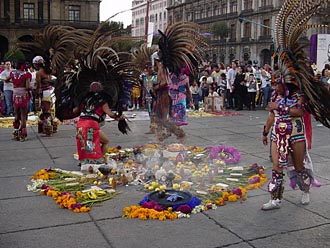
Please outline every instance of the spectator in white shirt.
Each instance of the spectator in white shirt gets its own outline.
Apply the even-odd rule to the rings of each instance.
[[[7,60],[6,62],[5,60],[5,67],[4,71],[2,71],[0,75],[0,79],[4,82],[3,88],[5,101],[6,112],[7,116],[14,116],[13,97],[13,84],[10,80],[10,73],[13,69],[11,67],[11,62]]]
[[[234,82],[236,77],[237,71],[237,65],[238,65],[236,61],[232,61],[232,67],[228,70],[227,77],[227,94],[226,94],[228,106],[226,106],[230,109],[235,109],[236,107],[236,103],[234,95]]]

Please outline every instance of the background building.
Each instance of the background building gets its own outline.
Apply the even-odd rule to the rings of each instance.
[[[153,33],[156,34],[158,29],[164,31],[167,25],[167,9],[166,11],[167,4],[167,0],[132,0],[132,36],[141,36],[145,35],[146,25],[146,18],[148,15],[148,20],[152,26],[152,27],[148,25],[148,30],[153,30]]]
[[[250,60],[256,64],[262,65],[266,63],[271,63],[271,57],[274,49],[274,45],[273,41],[276,16],[283,4],[283,0],[167,0],[168,22],[189,21],[198,23],[205,27],[206,33],[210,40],[210,47],[205,56],[208,61],[215,62],[222,62],[229,65],[231,60],[236,59],[246,62]],[[322,15],[315,16],[312,22],[315,23],[329,24],[329,8],[325,8]],[[319,29],[311,29],[306,36],[307,43],[312,33],[329,33],[329,29],[326,27]],[[213,28],[215,23],[217,23],[217,33]]]
[[[98,25],[100,21],[99,18],[100,0],[77,0],[73,1],[65,0],[30,0],[26,1],[22,0],[0,0],[0,59],[1,61],[7,51],[13,49],[17,40],[25,41],[31,39],[32,35],[48,24],[56,24],[67,25],[79,28],[95,29]]]

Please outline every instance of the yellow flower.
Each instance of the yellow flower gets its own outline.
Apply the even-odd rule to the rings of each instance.
[[[226,201],[228,200],[229,193],[227,192],[223,192],[222,194],[222,198]]]
[[[237,200],[237,195],[235,194],[230,195],[228,197],[228,201],[231,202],[236,202]]]

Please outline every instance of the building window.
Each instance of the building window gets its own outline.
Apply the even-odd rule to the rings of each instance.
[[[247,10],[251,10],[252,8],[253,0],[244,0],[244,9]]]
[[[33,20],[35,17],[34,6],[35,8],[34,3],[24,3],[23,6],[23,18],[26,20]]]
[[[261,7],[263,7],[268,6],[272,4],[271,0],[261,0]]]
[[[214,6],[213,16],[215,16],[219,15],[219,6],[215,5],[217,6]]]
[[[201,12],[200,18],[204,18],[205,16],[204,8],[203,10],[202,8],[200,12]]]
[[[237,12],[237,1],[232,1],[230,4],[230,13],[234,13]]]
[[[235,24],[231,24],[230,29],[230,38],[229,36],[230,40],[234,41],[235,39],[236,41],[236,25]]]
[[[195,13],[195,17],[196,19],[200,19],[200,11],[196,11]]]
[[[211,15],[211,9],[212,8],[208,7],[206,13],[206,17],[210,17]]]
[[[245,23],[244,26],[244,37],[247,38],[251,38],[251,23]]]
[[[270,36],[271,34],[271,24],[270,19],[266,19],[263,21],[263,25],[268,27],[263,27],[262,35],[265,36]]]
[[[69,8],[69,21],[73,22],[80,21],[80,6],[74,5],[70,5]]]
[[[187,15],[187,20],[188,22],[193,21],[192,17],[192,15],[193,17],[192,12],[188,12]]]
[[[220,13],[223,14],[221,15],[227,14],[227,4],[225,3],[221,5]]]

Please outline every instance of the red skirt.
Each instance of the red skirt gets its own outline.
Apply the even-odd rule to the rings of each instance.
[[[28,93],[24,93],[26,94],[20,95],[13,94],[13,99],[14,107],[17,108],[24,108],[28,106],[28,104],[30,97]]]
[[[99,136],[100,129],[99,124],[96,120],[88,119],[82,119],[80,118],[77,124],[76,142],[80,162],[82,160],[94,159],[92,160],[102,159],[103,157],[100,141],[100,134]]]

